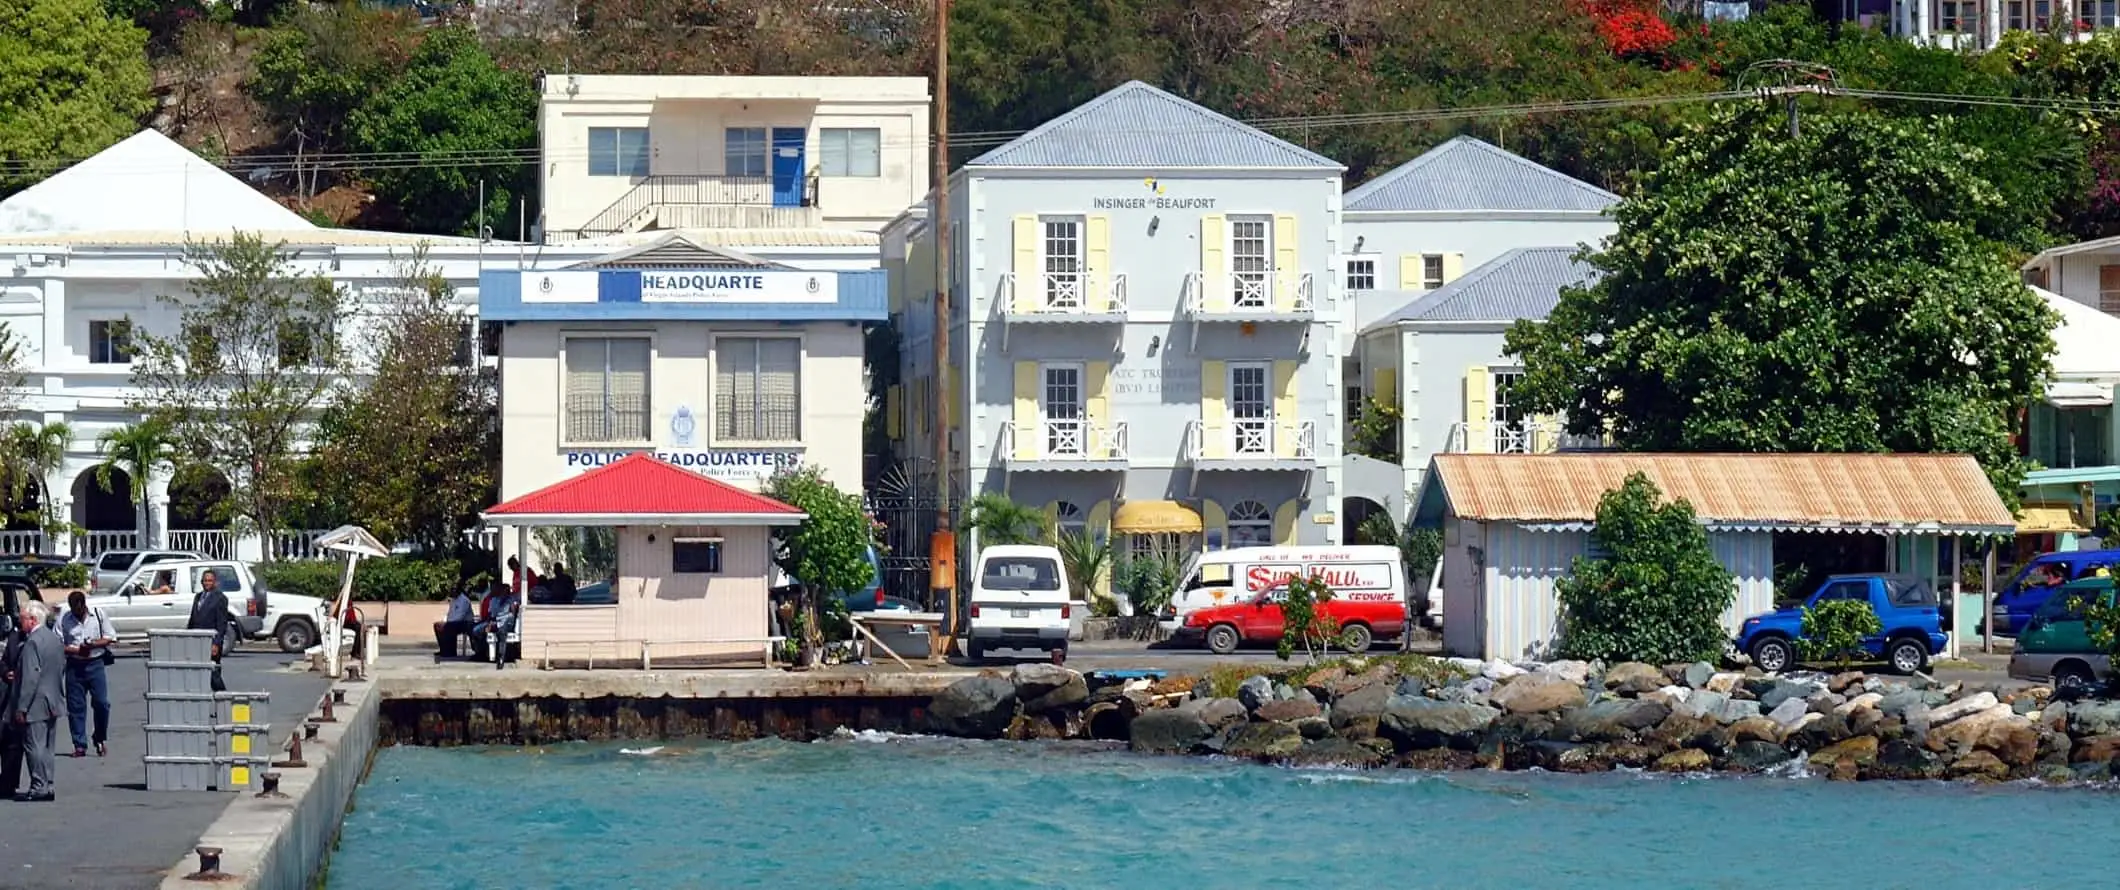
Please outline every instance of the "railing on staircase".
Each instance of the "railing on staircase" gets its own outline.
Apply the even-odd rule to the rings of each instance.
[[[658,175],[647,177],[621,197],[582,225],[578,232],[583,238],[638,231],[658,209],[667,206],[775,206],[773,177],[710,175]],[[804,179],[800,207],[817,207],[818,179],[812,174]]]

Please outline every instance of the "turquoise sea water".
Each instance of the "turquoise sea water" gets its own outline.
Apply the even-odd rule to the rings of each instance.
[[[1429,887],[1440,888],[1966,888],[2111,886],[2115,855],[2099,838],[2120,823],[2120,793],[2110,789],[1899,783],[1834,784],[1803,778],[1296,770],[1193,758],[1145,757],[1088,745],[868,737],[834,741],[671,744],[652,756],[623,755],[624,744],[571,744],[538,749],[389,749],[380,753],[346,820],[326,885],[331,890],[386,888],[1102,888]]]

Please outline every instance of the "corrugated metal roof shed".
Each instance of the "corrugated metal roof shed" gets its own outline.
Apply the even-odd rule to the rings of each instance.
[[[1139,81],[1130,81],[970,161],[966,167],[1167,168],[1240,168],[1344,170],[1339,163]]]
[[[1349,212],[1492,211],[1556,211],[1601,212],[1621,200],[1617,195],[1471,137],[1458,136],[1348,192],[1343,205]]]
[[[754,518],[753,524],[793,524],[805,517],[800,510],[784,503],[672,465],[645,452],[636,452],[609,464],[521,496],[486,510],[485,517],[504,523],[536,524],[539,520],[612,518],[612,524],[631,524],[646,520],[717,522]]]
[[[1427,484],[1439,490],[1449,513],[1462,518],[1540,526],[1583,526],[1595,520],[1599,499],[1636,471],[1646,474],[1667,499],[1687,499],[1703,522],[1721,528],[1773,530],[1861,531],[1887,533],[2010,534],[2017,522],[1974,459],[1965,455],[1885,454],[1578,454],[1446,454],[1433,457]]]
[[[1597,270],[1573,259],[1578,247],[1535,247],[1509,250],[1446,285],[1424,295],[1365,327],[1368,331],[1410,321],[1512,321],[1520,319],[1544,319],[1554,310],[1562,288],[1593,281]]]

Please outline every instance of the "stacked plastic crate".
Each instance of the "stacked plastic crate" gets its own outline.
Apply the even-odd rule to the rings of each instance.
[[[260,709],[270,696],[262,692],[212,692],[212,631],[150,630],[148,717],[146,727],[146,787],[151,791],[247,790],[258,786],[269,763],[269,728]]]

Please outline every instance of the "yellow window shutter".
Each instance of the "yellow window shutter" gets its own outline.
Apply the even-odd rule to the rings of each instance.
[[[1289,214],[1275,214],[1274,219],[1274,255],[1275,285],[1274,306],[1276,311],[1293,311],[1297,306],[1302,270],[1299,257],[1297,217]]]
[[[1491,382],[1488,368],[1482,364],[1468,367],[1465,377],[1465,427],[1466,433],[1465,450],[1474,453],[1491,453],[1493,449],[1493,438],[1491,430]]]
[[[1442,282],[1447,284],[1455,280],[1463,274],[1464,255],[1461,251],[1442,254]]]
[[[1297,545],[1296,527],[1300,506],[1300,500],[1292,499],[1283,503],[1274,511],[1272,533],[1277,546],[1289,547]]]
[[[901,385],[893,385],[886,388],[883,412],[885,416],[885,422],[887,438],[895,440],[900,438],[902,432],[900,411],[901,405]]]
[[[1016,362],[1014,376],[1014,401],[1013,414],[1014,456],[1021,460],[1037,459],[1042,450],[1043,441],[1038,428],[1038,399],[1039,367],[1036,362]]]
[[[1013,266],[1014,284],[1011,299],[1012,312],[1033,312],[1042,305],[1044,292],[1042,271],[1039,262],[1040,247],[1038,218],[1034,215],[1018,215],[1013,218]]]
[[[1225,509],[1215,501],[1203,499],[1201,512],[1203,529],[1203,544],[1208,550],[1227,548],[1227,514]]]
[[[1273,437],[1275,452],[1280,458],[1295,458],[1297,454],[1299,420],[1296,399],[1296,374],[1299,364],[1296,360],[1273,362],[1273,429],[1270,433]]]
[[[1387,405],[1396,406],[1399,401],[1395,368],[1378,368],[1373,371],[1373,380],[1371,398]]]
[[[1206,214],[1201,217],[1201,265],[1200,292],[1203,310],[1211,312],[1225,311],[1229,308],[1230,290],[1226,217],[1219,214]]]
[[[1107,215],[1091,215],[1086,217],[1084,234],[1086,291],[1083,302],[1086,312],[1102,312],[1110,310],[1110,221]]]
[[[1529,450],[1534,453],[1545,453],[1557,451],[1560,420],[1556,414],[1535,415],[1530,419]]]
[[[1226,397],[1226,362],[1205,360],[1202,364],[1201,405],[1201,425],[1202,439],[1200,456],[1206,458],[1220,458],[1224,456],[1228,432],[1225,427],[1227,414]]]
[[[1399,262],[1399,289],[1404,290],[1423,290],[1423,255],[1415,253],[1401,255]]]
[[[1108,437],[1109,385],[1111,362],[1090,362],[1086,364],[1085,399],[1085,411],[1087,426],[1084,445],[1086,453],[1093,459],[1112,457],[1103,446]]]

